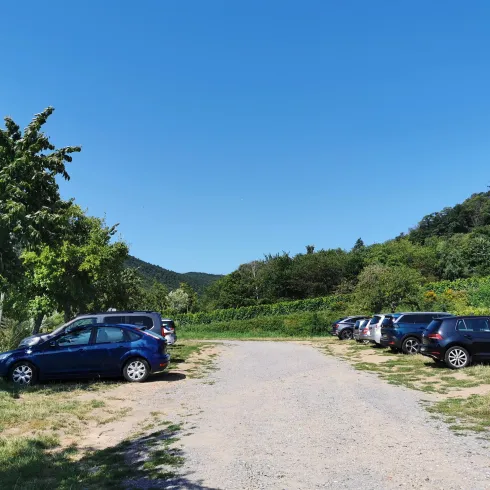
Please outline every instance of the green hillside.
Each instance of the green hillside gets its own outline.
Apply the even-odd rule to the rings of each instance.
[[[154,265],[132,256],[130,256],[126,261],[126,266],[137,269],[143,280],[145,286],[150,286],[155,280],[163,284],[172,290],[178,288],[180,283],[184,282],[190,285],[197,293],[202,293],[205,288],[223,276],[219,275],[196,272],[179,273]]]

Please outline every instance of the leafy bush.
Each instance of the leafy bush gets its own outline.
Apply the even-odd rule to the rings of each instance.
[[[305,313],[295,313],[287,315],[281,315],[257,317],[243,320],[234,320],[209,323],[193,324],[188,324],[180,328],[181,333],[184,337],[201,338],[205,338],[210,336],[217,337],[238,337],[242,336],[257,337],[304,337],[325,335],[329,333],[331,322],[337,318],[333,312],[307,312]]]
[[[237,320],[249,320],[259,317],[280,316],[303,312],[338,311],[344,308],[348,298],[345,296],[328,296],[318,298],[254,306],[217,310],[210,312],[203,312],[188,314],[174,315],[173,318],[178,321],[180,326],[191,325],[198,325]]]

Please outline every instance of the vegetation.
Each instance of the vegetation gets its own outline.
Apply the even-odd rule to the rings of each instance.
[[[186,283],[195,291],[200,294],[204,293],[205,288],[223,276],[219,275],[195,272],[183,273],[174,272],[156,265],[151,264],[135,257],[129,255],[125,262],[128,268],[136,269],[142,280],[142,284],[146,289],[150,288],[155,281],[165,286],[170,290],[177,289],[181,283]]]
[[[317,311],[327,309],[326,303],[340,297],[345,308],[335,308],[346,314],[401,310],[434,309],[459,313],[490,313],[490,191],[475,194],[461,204],[427,216],[412,230],[384,243],[367,246],[359,238],[350,251],[336,249],[315,251],[314,246],[308,245],[305,252],[292,256],[286,252],[241,265],[237,270],[213,283],[206,291],[200,306],[206,313],[180,318],[182,324],[205,323],[273,314],[274,306],[269,310],[262,308],[266,305],[275,305],[321,297],[331,299],[320,305]],[[229,312],[235,308],[237,316]]]

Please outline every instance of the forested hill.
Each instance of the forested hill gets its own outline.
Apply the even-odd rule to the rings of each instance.
[[[205,288],[212,283],[222,277],[221,275],[210,274],[197,272],[179,273],[151,264],[130,255],[126,262],[126,266],[137,269],[143,279],[145,286],[150,286],[155,279],[172,290],[178,288],[180,283],[184,282],[190,285],[197,293],[202,293]]]
[[[350,250],[336,249],[317,249],[312,245],[307,245],[305,252],[294,255],[287,253],[267,256],[263,259],[240,265],[237,270],[213,283],[206,291],[203,302],[207,310],[258,305],[326,296],[334,294],[353,294],[358,300],[359,312],[365,298],[378,287],[385,297],[380,299],[380,304],[365,306],[365,311],[380,311],[384,308],[393,308],[393,303],[386,297],[399,296],[408,306],[421,303],[419,293],[413,293],[418,299],[408,301],[408,291],[416,292],[420,286],[428,282],[486,277],[490,276],[490,191],[474,194],[463,202],[426,216],[411,230],[391,240],[366,246],[360,238]],[[393,289],[387,292],[382,286]]]

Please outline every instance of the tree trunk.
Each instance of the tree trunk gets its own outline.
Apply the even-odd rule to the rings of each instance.
[[[44,319],[44,314],[38,314],[34,319],[33,331],[33,335],[34,335],[38,334],[42,323],[43,317]]]
[[[69,305],[64,305],[64,319],[65,323],[69,321],[71,318],[71,313]]]
[[[3,305],[5,297],[5,293],[1,292],[3,293],[0,293],[0,326],[1,324],[3,312]]]

